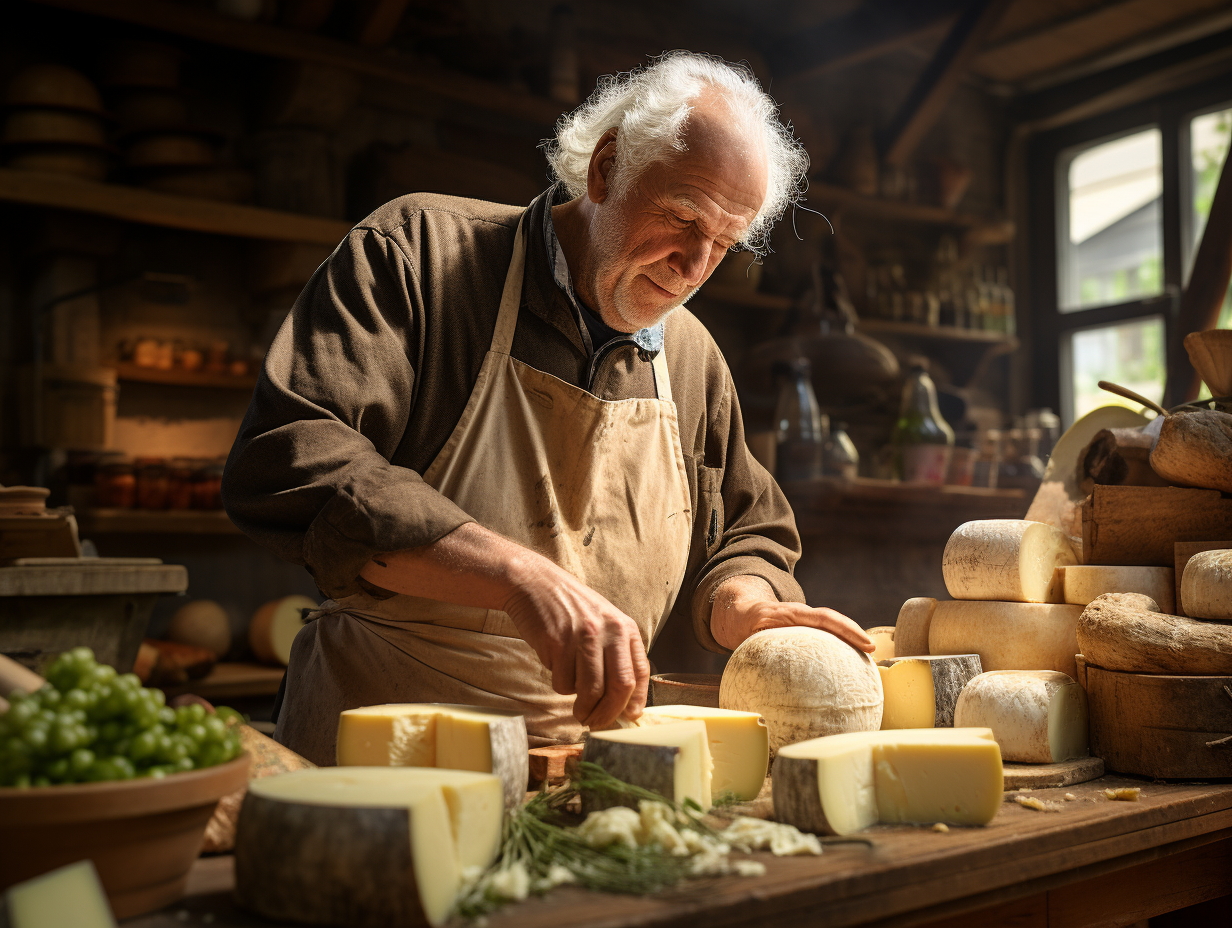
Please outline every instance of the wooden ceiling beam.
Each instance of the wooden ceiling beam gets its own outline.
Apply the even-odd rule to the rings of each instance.
[[[889,165],[901,165],[906,163],[917,146],[934,124],[968,68],[1012,0],[972,0],[959,16],[907,98],[884,133],[883,160]]]
[[[778,80],[794,80],[834,71],[886,54],[934,33],[951,21],[962,4],[957,0],[868,0],[853,11],[806,30],[792,38],[776,39],[774,45],[766,49],[765,54]]]

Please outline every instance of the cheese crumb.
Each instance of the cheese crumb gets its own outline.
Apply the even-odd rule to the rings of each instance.
[[[733,867],[734,871],[740,876],[751,877],[763,876],[766,872],[766,868],[764,864],[758,861],[744,860],[734,862]]]
[[[761,849],[768,849],[776,856],[819,855],[823,852],[821,843],[815,835],[801,833],[795,826],[742,816],[737,818],[720,834],[731,846],[746,852]]]
[[[1064,801],[1074,801],[1078,798],[1072,793],[1068,792],[1064,794]]]
[[[1054,812],[1059,811],[1059,806],[1055,803],[1049,803],[1034,797],[1015,796],[1014,801],[1021,806],[1034,810],[1044,812]]]
[[[488,889],[498,896],[511,901],[521,901],[527,898],[530,890],[530,877],[524,865],[520,862],[516,862],[507,868],[499,870],[491,876],[488,882]]]
[[[941,822],[933,823],[932,830],[941,833],[949,833],[950,829],[946,823]]]
[[[1141,788],[1107,788],[1103,790],[1105,795],[1109,800],[1135,802],[1139,801],[1141,793]]]
[[[1019,792],[1032,792],[1034,788],[1026,787],[1021,787],[1016,790]]]

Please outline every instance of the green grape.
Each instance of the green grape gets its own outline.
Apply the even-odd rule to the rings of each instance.
[[[159,721],[165,725],[174,725],[176,718],[176,713],[174,709],[165,706],[159,710]]]
[[[69,757],[62,757],[53,761],[45,767],[47,776],[55,782],[64,782],[71,776]]]
[[[176,761],[172,764],[173,772],[186,772],[195,768],[194,760],[190,757],[185,757]]]
[[[200,744],[206,740],[207,734],[207,729],[203,723],[193,723],[185,727],[183,734],[187,737],[195,744]]]
[[[61,693],[54,687],[49,684],[42,687],[38,690],[41,705],[50,708],[55,708],[61,701]]]
[[[31,785],[31,776],[27,773],[22,773],[14,775],[9,785],[16,788],[29,788]]]
[[[38,705],[28,700],[23,700],[12,703],[7,715],[10,724],[17,729],[22,729],[37,715]]]
[[[216,715],[208,717],[202,724],[205,734],[205,738],[210,741],[218,742],[223,741],[226,737],[228,732],[227,723]]]
[[[212,742],[204,744],[198,752],[195,759],[198,767],[208,767],[223,763],[229,759],[227,748],[223,744]]]
[[[75,710],[79,710],[84,711],[90,709],[95,703],[97,698],[92,690],[85,690],[78,688],[72,688],[65,693],[62,700],[64,705]]]
[[[150,728],[133,738],[129,750],[129,754],[135,762],[141,763],[154,758],[158,750],[160,732],[154,728]]]
[[[39,720],[28,725],[24,733],[24,738],[32,753],[41,754],[47,750],[50,739],[50,727]]]
[[[69,760],[69,765],[70,775],[75,779],[84,777],[95,762],[95,755],[93,751],[87,748],[78,748],[71,753]]]
[[[156,779],[161,779],[166,777],[168,773],[174,772],[174,770],[168,766],[164,765],[155,765],[144,769],[139,774],[140,777],[144,777]]]
[[[37,775],[31,779],[31,785],[37,787],[49,786],[53,784],[51,780],[47,775]]]

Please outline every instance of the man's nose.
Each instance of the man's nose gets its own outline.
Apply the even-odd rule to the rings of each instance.
[[[710,257],[710,242],[698,236],[691,236],[674,252],[669,260],[669,265],[690,287],[699,285],[704,278]]]

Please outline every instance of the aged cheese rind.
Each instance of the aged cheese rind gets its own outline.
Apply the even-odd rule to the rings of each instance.
[[[781,746],[819,736],[852,731],[872,731],[880,728],[883,700],[880,674],[869,656],[829,633],[805,627],[788,627],[757,632],[741,644],[731,656],[721,679],[720,704],[723,708],[754,712],[767,720],[771,757]]]
[[[1148,596],[1166,613],[1174,612],[1175,594],[1175,577],[1173,568],[1153,566],[1072,565],[1061,568],[1065,603],[1085,606],[1101,595],[1109,593],[1134,593]]]
[[[639,726],[645,726],[695,720],[705,724],[713,771],[711,785],[712,801],[730,793],[742,801],[754,800],[763,787],[769,764],[769,749],[768,730],[765,720],[756,713],[688,705],[647,706],[638,722]]]
[[[691,799],[707,810],[711,805],[712,768],[706,726],[702,721],[681,721],[666,724],[607,731],[591,732],[582,754],[582,760],[595,763],[617,778],[655,792],[676,803]],[[584,813],[625,803],[609,796],[582,791]]]
[[[885,696],[881,730],[917,728],[952,727],[954,723],[954,710],[960,694],[967,682],[981,673],[980,658],[975,654],[964,654],[898,658],[878,662]]]
[[[339,717],[336,758],[339,766],[437,767],[496,774],[505,785],[505,802],[509,809],[522,803],[529,776],[528,739],[524,718],[518,714],[482,708],[445,704],[390,704],[345,710]]]
[[[874,641],[875,649],[872,653],[873,660],[877,662],[890,659],[896,657],[894,644],[895,632],[895,626],[881,626],[865,629],[866,634]]]
[[[258,660],[268,663],[279,663],[285,666],[289,664],[291,649],[294,639],[303,626],[303,612],[317,607],[317,603],[305,596],[296,594],[265,603],[254,614],[249,625],[249,643]]]
[[[980,675],[968,683],[958,701],[954,723],[962,727],[989,727],[1001,748],[1003,760],[1024,763],[1057,763],[1089,755],[1087,703],[1084,689],[1067,675],[1053,671],[992,671]]]
[[[116,928],[113,914],[92,861],[83,860],[54,870],[10,887],[0,899],[0,924],[7,928]]]
[[[1076,630],[1083,607],[1075,605],[1006,602],[946,601],[938,603],[930,627],[930,650],[932,654],[979,654],[982,670],[1056,670],[1076,679],[1075,655],[1080,652]]]
[[[1105,594],[1084,608],[1077,626],[1077,639],[1087,664],[1109,670],[1136,673],[1194,675],[1232,675],[1232,626],[1198,619],[1161,614],[1151,609],[1154,604],[1148,597],[1131,594]]]
[[[1023,520],[974,520],[959,526],[950,537],[943,554],[943,577],[948,591],[955,599],[1011,602],[1058,603],[1064,601],[1055,568],[1077,563],[1068,536],[1051,525]]]
[[[936,599],[929,597],[915,597],[904,602],[897,617],[895,628],[895,656],[919,656],[929,654],[929,628],[937,603]]]
[[[774,762],[772,792],[776,819],[807,831],[826,834],[850,834],[878,821],[965,824],[984,824],[994,817],[1002,799],[1002,769],[1000,753],[989,729],[907,729],[828,736],[784,747]]]
[[[1185,613],[1190,616],[1215,620],[1232,620],[1232,550],[1217,549],[1198,553],[1189,559],[1183,573],[1181,583],[1181,598]]]

